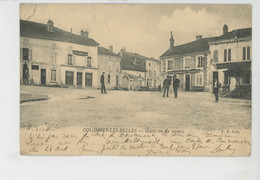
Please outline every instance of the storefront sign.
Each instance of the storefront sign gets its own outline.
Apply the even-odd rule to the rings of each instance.
[[[73,54],[79,56],[88,56],[88,52],[79,51],[73,50]]]

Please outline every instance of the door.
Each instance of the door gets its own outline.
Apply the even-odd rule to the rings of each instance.
[[[41,69],[41,84],[44,85],[46,84],[46,69]]]
[[[92,87],[92,75],[93,77],[92,73],[85,73],[85,86],[89,86]]]
[[[190,91],[190,75],[185,75],[185,91]]]
[[[122,86],[124,89],[128,89],[129,85],[129,80],[127,76],[124,76],[122,79]]]
[[[212,89],[214,89],[214,82],[217,80],[219,83],[218,75],[218,71],[214,71],[216,72],[213,72],[213,76]],[[214,92],[213,90],[212,93]]]
[[[66,70],[65,84],[68,85],[73,85],[74,73],[75,72],[67,71]]]
[[[82,72],[77,72],[77,86],[82,86]]]
[[[116,75],[116,87],[119,87],[119,75]]]

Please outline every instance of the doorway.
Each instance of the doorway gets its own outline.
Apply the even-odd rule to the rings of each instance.
[[[44,85],[46,84],[46,69],[41,69],[41,84]]]
[[[93,77],[92,73],[85,73],[85,86],[93,87],[92,86],[92,75]]]
[[[78,87],[82,86],[82,72],[77,72],[77,86],[80,86]]]
[[[185,75],[185,91],[190,91],[190,75]]]

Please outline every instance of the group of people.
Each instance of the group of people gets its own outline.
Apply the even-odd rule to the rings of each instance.
[[[171,81],[172,81],[171,76],[167,76],[167,77],[163,82],[164,91],[163,93],[163,97],[165,97],[165,93],[167,92],[167,97],[169,97],[169,89],[171,85]],[[174,75],[173,78],[173,84],[172,82],[173,88],[174,94],[174,98],[177,98],[178,96],[178,89],[180,81],[176,75]]]
[[[171,84],[173,85],[174,97],[175,98],[179,97],[178,96],[178,90],[180,81],[177,76],[178,75],[174,75],[173,78],[173,84],[171,76],[167,76],[167,77],[163,82],[163,86],[164,90],[163,93],[163,97],[165,97],[165,93],[169,98],[169,89],[171,85]],[[215,102],[219,102],[219,97],[218,93],[220,85],[216,79],[214,83],[214,87],[213,91],[215,95]],[[103,72],[100,79],[101,87],[101,93],[104,94],[102,93],[106,94],[105,81],[105,72]]]

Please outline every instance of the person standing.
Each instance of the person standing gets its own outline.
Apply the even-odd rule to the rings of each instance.
[[[166,76],[168,77],[164,80],[163,84],[164,90],[163,97],[165,97],[165,93],[167,90],[167,97],[169,97],[169,90],[171,83],[171,77],[170,76]]]
[[[175,98],[177,98],[177,93],[180,81],[176,75],[174,75],[173,85],[174,97]]]
[[[219,84],[217,78],[214,83],[213,89],[214,95],[215,93],[215,102],[219,102]]]
[[[25,64],[23,66],[23,80],[24,84],[29,84],[29,71],[26,61]]]
[[[101,87],[101,91],[102,95],[104,92],[106,95],[107,91],[106,93],[105,82],[105,75],[104,77],[105,73],[106,72],[103,72],[100,79]]]

